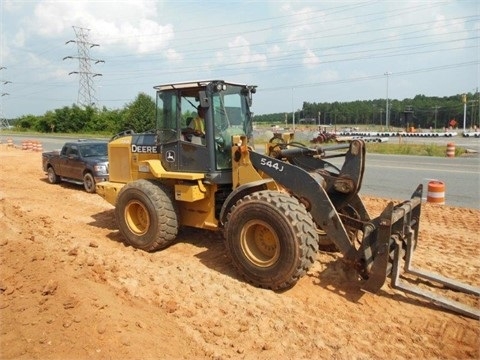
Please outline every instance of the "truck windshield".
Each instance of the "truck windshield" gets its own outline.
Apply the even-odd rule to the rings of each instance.
[[[82,157],[103,157],[108,155],[108,148],[107,143],[100,143],[96,144],[85,144],[81,146],[80,145],[80,150]]]

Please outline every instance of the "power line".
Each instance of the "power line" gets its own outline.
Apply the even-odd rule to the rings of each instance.
[[[262,88],[262,91],[273,91],[289,89],[293,87],[298,88],[304,88],[320,86],[325,85],[329,85],[347,83],[352,83],[354,82],[371,80],[383,78],[385,74],[379,74],[373,75],[360,77],[319,82],[302,84],[297,84],[295,85],[291,84],[287,86],[271,88]],[[458,63],[425,68],[420,68],[411,70],[403,71],[396,71],[395,74],[391,74],[390,76],[403,76],[426,72],[437,71],[441,70],[475,65],[479,65],[480,63],[479,61],[472,61],[468,62]]]

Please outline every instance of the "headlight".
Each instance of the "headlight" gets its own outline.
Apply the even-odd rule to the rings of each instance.
[[[105,174],[107,173],[107,166],[105,165],[95,165],[94,168],[94,170],[96,173]]]

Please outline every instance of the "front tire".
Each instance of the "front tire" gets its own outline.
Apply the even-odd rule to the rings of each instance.
[[[312,217],[298,200],[284,193],[273,191],[261,191],[246,196],[237,202],[228,215],[225,230],[226,247],[233,264],[238,271],[247,281],[256,286],[276,290],[287,289],[294,285],[308,270],[313,265],[318,248],[317,235]]]
[[[87,172],[86,174],[85,172],[83,179],[84,189],[89,193],[94,193],[96,192],[95,181],[93,176],[91,173]]]
[[[162,249],[170,245],[176,238],[178,231],[178,223],[176,207],[173,198],[173,194],[165,187],[158,183],[152,181],[141,179],[125,185],[119,193],[115,210],[115,214],[120,231],[130,245],[136,248],[151,252]]]

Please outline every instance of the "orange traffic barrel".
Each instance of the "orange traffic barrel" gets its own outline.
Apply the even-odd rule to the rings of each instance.
[[[428,182],[427,202],[439,204],[443,205],[444,203],[445,205],[445,184],[441,181],[436,180]]]
[[[453,143],[447,143],[446,156],[449,157],[455,157],[455,144]]]

